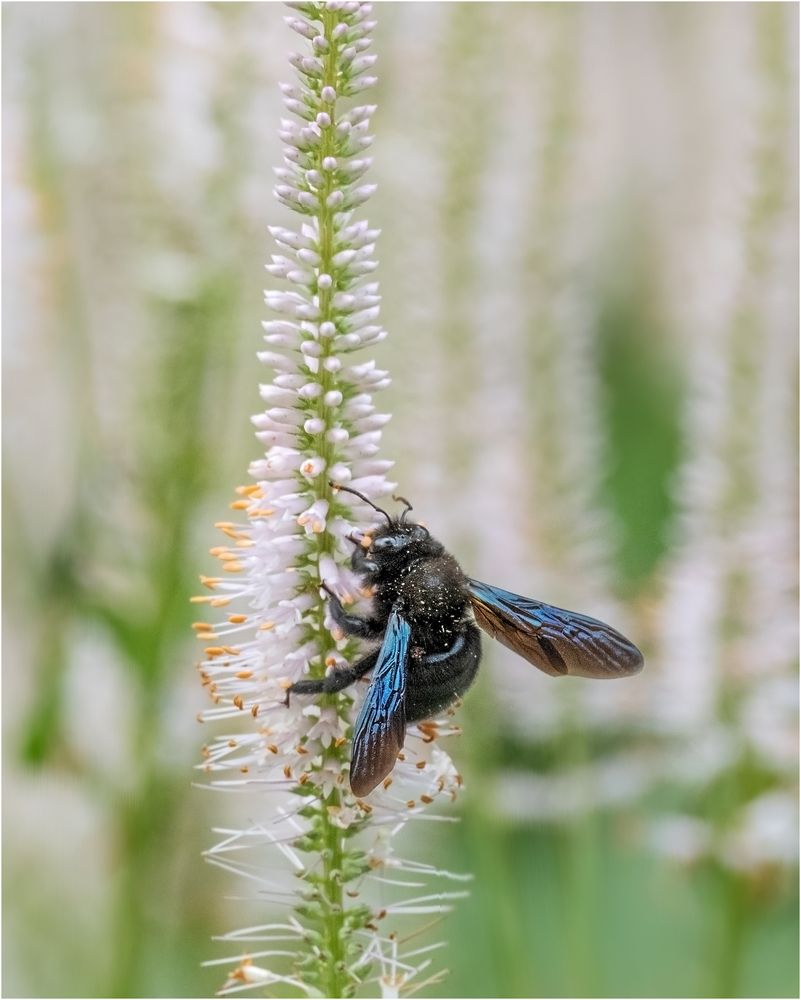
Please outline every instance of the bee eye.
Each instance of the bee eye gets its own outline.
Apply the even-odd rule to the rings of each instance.
[[[377,539],[373,543],[373,548],[378,551],[387,550],[385,551],[396,550],[406,544],[406,539],[400,537],[396,535],[388,535]]]

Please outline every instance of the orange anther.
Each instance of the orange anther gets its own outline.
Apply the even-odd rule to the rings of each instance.
[[[438,735],[438,730],[435,724],[423,722],[418,724],[418,728],[422,734],[424,742],[429,743],[435,740]]]

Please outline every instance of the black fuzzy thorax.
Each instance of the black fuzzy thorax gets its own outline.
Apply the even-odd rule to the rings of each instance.
[[[375,587],[374,612],[379,619],[387,619],[393,607],[397,607],[412,629],[412,642],[429,652],[436,653],[449,649],[455,636],[463,629],[469,603],[466,579],[456,560],[448,552],[437,556],[422,556],[410,562],[400,570],[382,571],[372,574],[370,582]]]

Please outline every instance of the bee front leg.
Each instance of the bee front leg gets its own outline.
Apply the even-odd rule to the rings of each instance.
[[[324,581],[322,586],[329,596],[329,610],[336,624],[347,635],[368,639],[378,639],[383,635],[384,627],[374,619],[365,619],[347,613],[338,597]]]

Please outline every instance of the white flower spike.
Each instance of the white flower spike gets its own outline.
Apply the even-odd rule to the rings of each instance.
[[[246,830],[218,830],[223,839],[207,855],[211,862],[256,882],[260,898],[291,904],[289,919],[226,935],[225,941],[247,943],[248,952],[209,964],[234,964],[222,992],[286,985],[310,995],[350,996],[361,982],[378,982],[385,995],[398,995],[429,962],[430,947],[405,949],[391,926],[394,914],[442,913],[461,892],[421,893],[421,875],[456,877],[395,856],[391,841],[408,819],[420,815],[439,797],[454,798],[462,781],[437,740],[455,730],[447,721],[411,727],[394,773],[364,801],[354,798],[348,784],[349,735],[355,716],[353,692],[287,701],[286,690],[294,681],[341,667],[357,652],[353,644],[331,632],[323,581],[346,601],[359,593],[350,569],[351,535],[372,525],[372,511],[351,494],[334,492],[331,483],[347,484],[373,500],[389,495],[394,487],[385,477],[392,464],[377,457],[382,427],[390,417],[376,412],[371,396],[390,382],[372,361],[353,363],[351,352],[380,341],[378,284],[364,280],[377,266],[372,257],[377,233],[352,215],[376,190],[360,181],[371,162],[360,154],[372,141],[367,132],[374,105],[343,110],[340,102],[375,81],[364,73],[375,59],[362,53],[370,46],[370,4],[330,0],[326,3],[293,3],[287,23],[309,47],[289,58],[300,80],[281,88],[289,117],[280,123],[286,163],[278,172],[277,200],[305,218],[294,228],[269,229],[280,249],[266,268],[274,279],[287,281],[292,289],[265,291],[266,304],[281,317],[264,323],[266,350],[259,355],[274,375],[260,390],[265,409],[252,419],[266,452],[249,467],[255,483],[240,487],[232,507],[245,521],[217,523],[227,542],[210,550],[221,561],[221,575],[200,578],[209,593],[193,600],[226,611],[223,622],[196,622],[194,628],[205,646],[200,675],[215,704],[202,719],[245,719],[249,727],[217,738],[205,750],[205,768],[216,787],[264,792],[262,817]],[[265,851],[278,855],[298,878],[293,895],[266,875],[275,865],[251,857]],[[370,903],[370,882],[381,884],[381,906]]]

